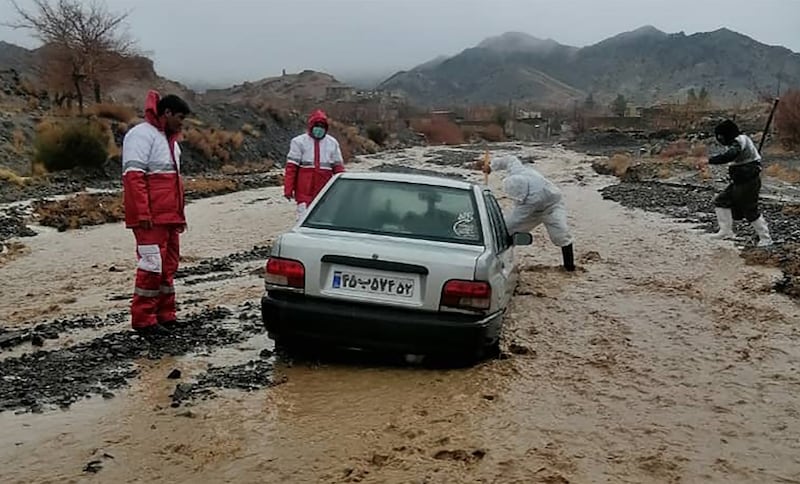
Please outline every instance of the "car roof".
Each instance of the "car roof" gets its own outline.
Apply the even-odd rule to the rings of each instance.
[[[338,176],[345,179],[353,179],[383,181],[400,182],[438,186],[452,188],[467,189],[471,189],[477,184],[469,181],[450,178],[443,176],[439,176],[399,173],[384,172],[343,172]]]

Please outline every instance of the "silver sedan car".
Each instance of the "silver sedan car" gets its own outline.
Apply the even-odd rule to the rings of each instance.
[[[446,178],[404,174],[348,172],[337,175],[328,183],[295,226],[276,240],[266,265],[265,293],[262,299],[262,315],[268,334],[280,345],[291,346],[312,343],[326,346],[397,352],[418,355],[434,354],[484,357],[498,350],[503,317],[515,288],[517,276],[513,246],[531,244],[531,234],[508,234],[499,204],[488,189],[474,183]]]

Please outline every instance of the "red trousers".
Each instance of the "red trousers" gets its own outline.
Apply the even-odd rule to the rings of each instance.
[[[157,324],[176,320],[174,277],[179,265],[180,253],[179,239],[182,226],[170,225],[157,225],[149,229],[133,228],[137,246],[137,266],[135,288],[131,306],[132,328],[143,328]]]

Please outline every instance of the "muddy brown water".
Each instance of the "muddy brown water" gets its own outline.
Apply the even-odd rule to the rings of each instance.
[[[265,336],[209,354],[136,362],[142,374],[112,400],[90,399],[65,411],[49,411],[39,415],[0,414],[0,482],[49,482],[376,482],[496,482],[500,483],[669,482],[800,482],[800,404],[798,305],[770,289],[777,272],[745,264],[731,244],[708,241],[702,234],[653,214],[625,209],[603,199],[597,190],[611,180],[593,174],[581,155],[558,149],[526,146],[521,153],[537,157],[537,166],[561,184],[567,196],[580,270],[570,275],[558,269],[560,253],[538,229],[533,246],[519,251],[522,278],[506,324],[507,359],[488,361],[469,369],[445,370],[336,362],[290,364],[278,359],[275,372],[286,384],[254,392],[218,390],[217,398],[174,409],[169,401],[176,382],[164,377],[174,368],[181,368],[186,379],[200,374],[208,364],[239,363],[272,344]],[[118,225],[31,238],[31,253],[0,269],[3,286],[0,317],[22,328],[46,304],[60,305],[53,312],[124,310],[125,301],[108,301],[108,294],[129,290],[132,248],[131,236]],[[203,200],[189,206],[191,229],[184,240],[184,252],[191,257],[217,257],[265,243],[291,223],[292,207],[280,202],[274,188]],[[181,288],[181,298],[202,295],[212,304],[258,298],[261,280],[255,277]],[[392,159],[376,157],[357,167],[363,170]],[[424,149],[402,153],[403,158],[422,160]],[[75,302],[59,304],[68,284]],[[107,273],[112,263],[127,272]],[[491,175],[492,187],[499,190],[499,177]],[[91,460],[97,473],[83,471]]]

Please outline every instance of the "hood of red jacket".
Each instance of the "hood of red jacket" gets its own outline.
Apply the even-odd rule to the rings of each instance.
[[[329,124],[327,116],[325,112],[321,110],[314,110],[309,117],[307,123],[307,127],[310,134],[311,129],[314,125],[319,122],[323,122],[327,128]]]
[[[158,115],[157,110],[157,106],[160,99],[160,93],[154,90],[150,90],[147,94],[145,102],[144,115],[146,121],[160,130],[164,132],[164,122]]]
[[[160,100],[160,95],[158,91],[154,90],[150,90],[146,96],[144,113],[145,120],[152,125],[164,133],[166,128],[164,118],[158,115],[157,105]],[[174,141],[179,141],[183,138],[182,133],[178,132],[179,133],[171,133],[169,137],[170,145]]]

